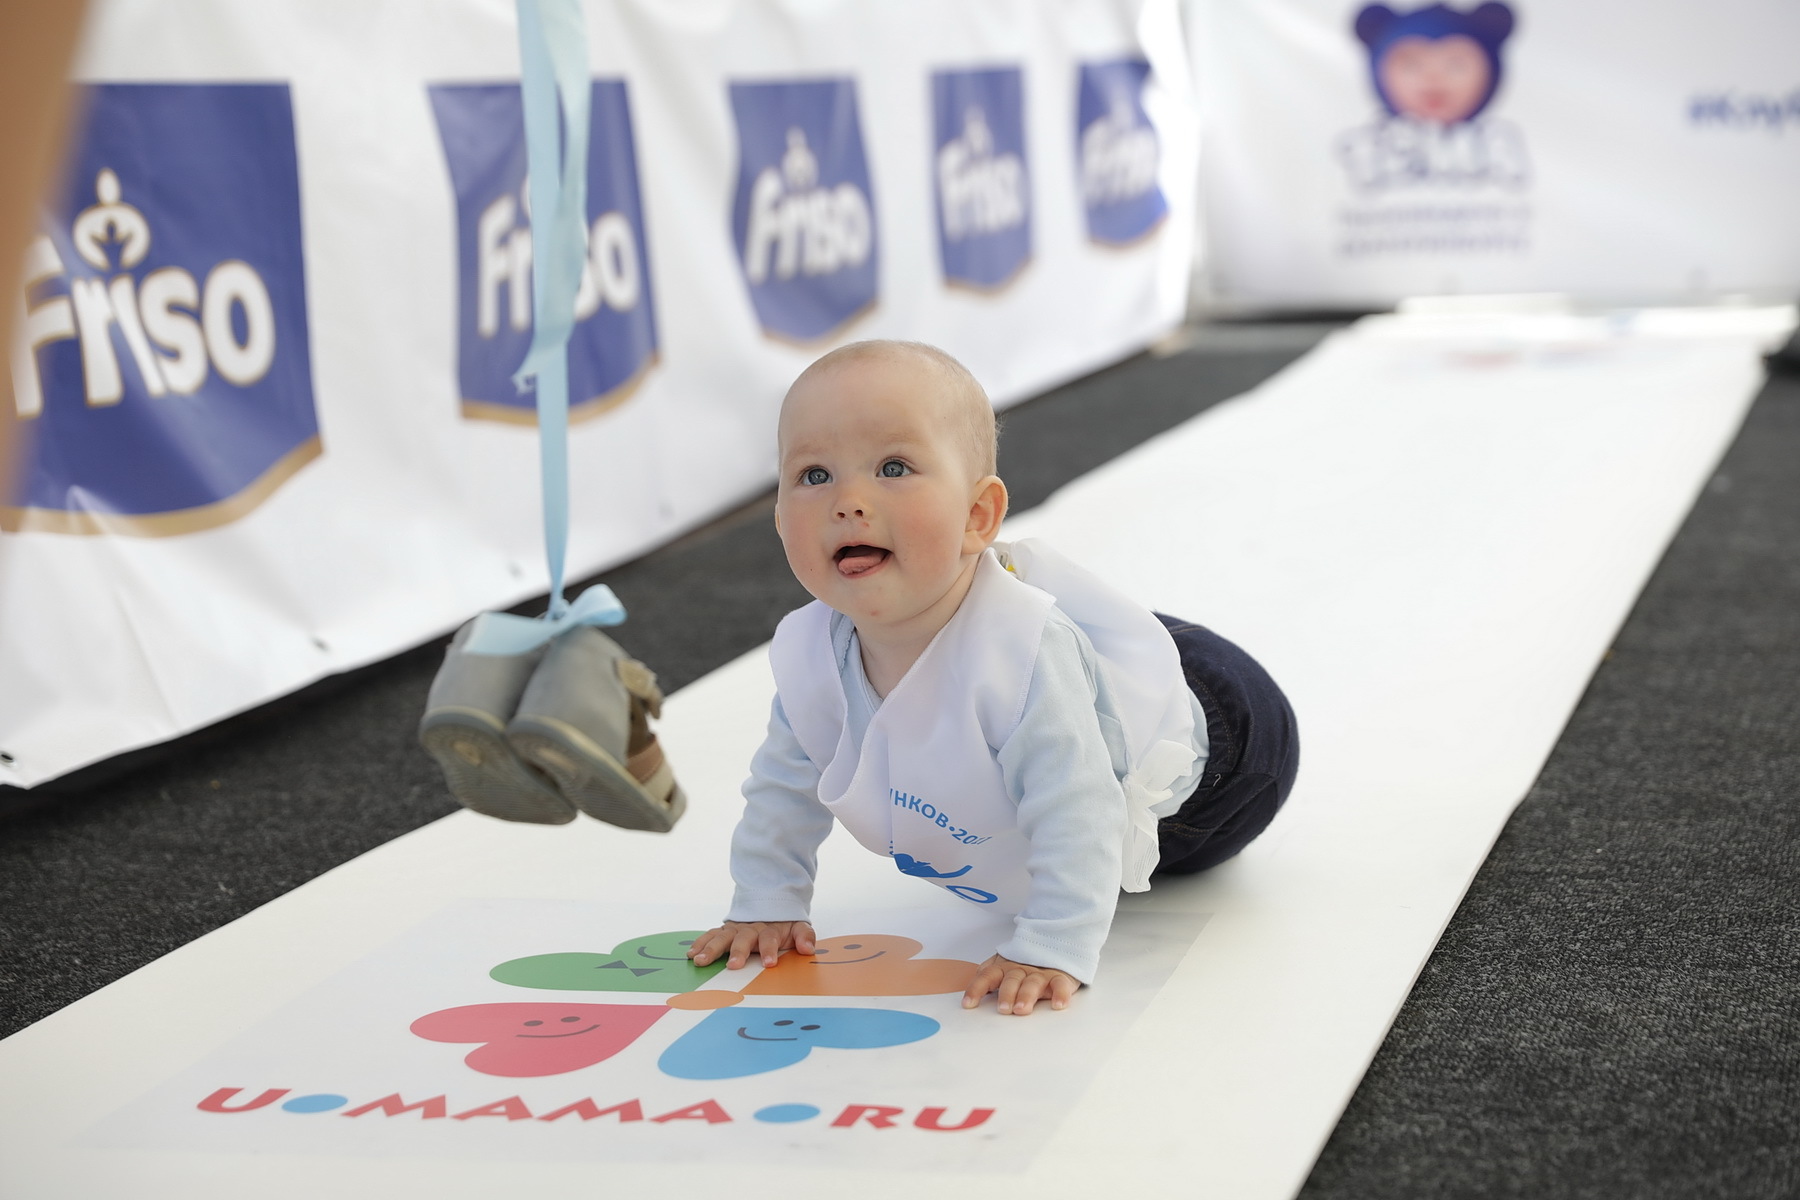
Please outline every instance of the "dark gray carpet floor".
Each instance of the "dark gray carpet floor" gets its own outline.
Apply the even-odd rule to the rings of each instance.
[[[1538,781],[1483,867],[1310,1177],[1304,1199],[1432,1197],[1800,1197],[1800,445],[1800,377],[1773,381],[1631,616]],[[437,775],[412,738],[442,641],[330,681],[199,734],[27,794],[0,789],[0,1029],[8,1034],[360,853],[453,810]],[[1055,486],[1280,369],[1318,330],[1222,327],[1166,357],[1141,356],[1010,411],[1001,460],[1019,510],[1041,501]],[[806,599],[786,572],[763,499],[603,578],[634,608],[618,639],[677,688],[766,639],[781,614]]]

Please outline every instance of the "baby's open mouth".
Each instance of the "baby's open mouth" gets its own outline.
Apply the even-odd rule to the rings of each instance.
[[[886,562],[890,556],[890,550],[865,544],[854,544],[841,547],[833,557],[841,576],[853,578],[867,573]]]

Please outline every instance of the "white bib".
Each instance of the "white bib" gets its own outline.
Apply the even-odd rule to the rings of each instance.
[[[771,661],[784,712],[802,749],[820,772],[819,799],[864,847],[894,859],[901,872],[928,880],[969,901],[1021,912],[1028,898],[1027,844],[995,756],[1019,724],[1050,608],[1059,607],[1091,640],[1116,703],[1131,769],[1122,782],[1129,822],[1120,883],[1126,891],[1144,891],[1157,860],[1155,803],[1168,797],[1170,785],[1190,770],[1195,759],[1193,710],[1174,644],[1155,616],[1035,539],[984,553],[964,603],[876,710],[858,749],[852,741],[830,633],[832,610],[817,601],[785,617],[771,643]]]

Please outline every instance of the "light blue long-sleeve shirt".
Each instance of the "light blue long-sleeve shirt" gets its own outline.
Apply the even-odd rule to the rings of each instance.
[[[1014,961],[1063,970],[1086,983],[1092,980],[1116,907],[1127,818],[1121,780],[1129,769],[1115,705],[1088,638],[1064,613],[1053,608],[1044,630],[1022,714],[1014,732],[994,753],[1029,848],[1027,866],[1031,881],[1027,902],[1016,918],[1013,936],[996,951]],[[789,921],[809,919],[819,846],[834,824],[832,814],[818,799],[819,772],[801,748],[776,695],[766,736],[743,788],[746,808],[732,839],[731,868],[737,888],[727,919],[737,921]],[[859,746],[880,702],[864,672],[853,623],[841,614],[832,615],[831,633],[852,745]],[[1169,798],[1153,809],[1159,817],[1174,811],[1195,788],[1207,760],[1206,718],[1193,697],[1196,760],[1188,775],[1174,783]]]

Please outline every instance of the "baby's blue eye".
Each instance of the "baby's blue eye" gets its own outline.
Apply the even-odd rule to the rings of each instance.
[[[829,472],[819,467],[813,467],[805,470],[802,474],[801,479],[804,484],[814,486],[822,485],[830,480]]]
[[[898,478],[910,473],[910,469],[902,462],[898,460],[888,460],[881,465],[879,473],[884,478]]]

